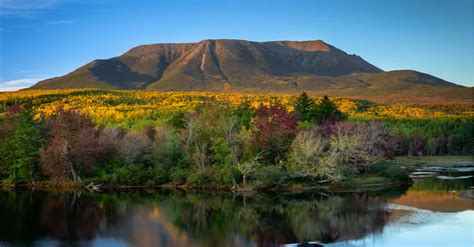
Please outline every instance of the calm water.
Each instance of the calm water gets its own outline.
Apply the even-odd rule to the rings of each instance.
[[[457,197],[457,192],[473,187],[473,167],[457,167],[453,168],[431,167],[414,171],[415,183],[412,187],[373,192],[341,193],[310,193],[294,195],[284,194],[240,194],[208,192],[204,193],[160,190],[141,190],[94,193],[86,192],[54,192],[19,190],[0,190],[0,246],[270,246],[315,241],[334,246],[474,246],[474,201]]]

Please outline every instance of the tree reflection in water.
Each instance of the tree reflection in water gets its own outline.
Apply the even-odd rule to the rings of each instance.
[[[320,241],[326,243],[364,237],[368,234],[381,232],[389,219],[389,212],[382,206],[387,200],[399,197],[405,190],[377,192],[349,193],[328,195],[316,193],[308,193],[295,195],[258,193],[251,195],[214,192],[153,191],[128,191],[94,194],[83,192],[71,192],[67,193],[17,190],[0,190],[0,242],[19,244],[52,238],[63,243],[74,243],[96,241],[107,238],[135,246],[240,246],[245,245],[272,246],[280,244],[310,241]]]
[[[99,225],[102,218],[103,211],[99,207],[95,200],[90,197],[81,198],[81,192],[73,192],[73,193],[54,195],[49,195],[46,199],[42,201],[40,215],[40,224],[50,236],[62,242],[69,243],[73,243],[82,240],[90,240],[94,238],[99,231]]]

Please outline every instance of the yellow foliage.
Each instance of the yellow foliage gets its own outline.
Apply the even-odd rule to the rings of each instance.
[[[30,90],[0,93],[0,112],[4,112],[7,105],[29,102],[36,106],[37,113],[36,118],[49,118],[59,106],[68,109],[75,109],[81,113],[92,117],[96,122],[106,124],[119,124],[125,122],[133,124],[141,120],[156,120],[165,115],[178,111],[191,111],[197,106],[207,101],[214,100],[228,105],[232,107],[237,107],[244,102],[250,102],[251,106],[256,108],[262,105],[268,106],[276,102],[286,107],[289,111],[293,111],[293,102],[297,96],[291,95],[248,94],[234,93],[200,92],[153,92],[133,90],[128,91],[85,89],[70,89],[66,90]],[[341,111],[348,114],[350,118],[365,119],[426,119],[441,118],[446,119],[473,118],[472,107],[462,107],[467,110],[462,112],[450,110],[449,106],[442,107],[398,105],[377,105],[367,101],[344,98],[331,98]],[[321,98],[315,98],[317,102]]]

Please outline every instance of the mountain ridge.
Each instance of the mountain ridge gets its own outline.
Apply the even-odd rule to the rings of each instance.
[[[141,45],[132,48],[119,56],[107,59],[97,59],[65,75],[40,81],[29,89],[99,88],[110,89],[138,89],[164,91],[243,91],[247,90],[264,91],[326,90],[359,91],[363,90],[376,91],[391,93],[395,90],[406,91],[411,88],[438,88],[463,87],[423,73],[409,70],[397,71],[384,71],[355,54],[349,54],[321,40],[297,41],[284,40],[259,42],[231,39],[209,39],[191,43],[170,43]]]

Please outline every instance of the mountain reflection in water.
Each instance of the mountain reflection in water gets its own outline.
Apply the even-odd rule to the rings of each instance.
[[[363,237],[367,234],[381,232],[389,217],[389,212],[382,206],[391,198],[400,196],[403,191],[393,191],[381,193],[354,193],[327,195],[315,193],[300,195],[263,194],[243,195],[228,193],[201,193],[177,191],[135,191],[94,194],[77,192],[63,193],[55,192],[15,190],[8,191],[2,190],[0,196],[0,242],[30,245],[41,242],[70,244],[109,240],[108,245],[129,246],[267,246],[316,240],[324,242],[332,242]]]
[[[296,194],[265,193],[242,194],[227,192],[197,192],[174,190],[119,190],[97,193],[83,192],[59,192],[11,189],[0,189],[0,246],[197,246],[271,246],[294,243],[310,242],[331,243],[337,245],[390,246],[413,245],[433,245],[445,243],[451,246],[472,246],[474,239],[472,233],[474,226],[474,204],[472,200],[460,198],[458,192],[473,187],[473,179],[440,179],[439,176],[473,176],[473,170],[460,171],[430,170],[417,170],[414,175],[424,174],[423,178],[417,178],[411,187],[368,192],[334,193],[320,193],[316,192]]]

